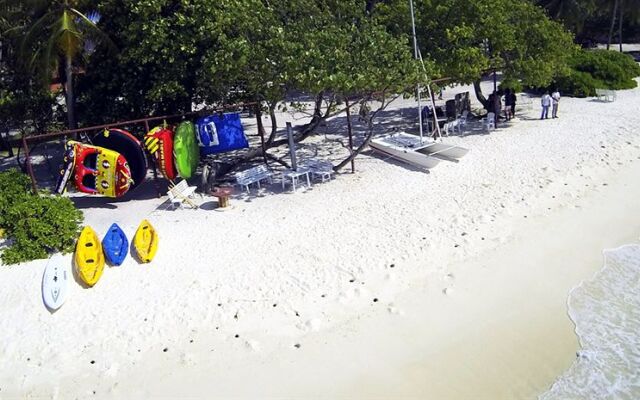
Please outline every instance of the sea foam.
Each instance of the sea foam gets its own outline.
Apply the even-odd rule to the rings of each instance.
[[[540,396],[539,400],[564,399],[640,399],[640,245],[628,245],[612,250],[604,251],[605,265],[592,280],[586,281],[571,291],[568,301],[569,314],[575,325],[581,348],[573,365],[562,375],[558,378],[549,391]]]

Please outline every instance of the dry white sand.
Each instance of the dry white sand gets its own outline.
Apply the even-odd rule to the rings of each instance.
[[[395,396],[447,398],[506,398],[535,396],[571,363],[576,344],[565,310],[567,292],[599,267],[601,250],[640,232],[637,171],[640,157],[640,89],[619,92],[617,103],[562,98],[559,120],[537,121],[538,108],[521,111],[517,120],[491,133],[444,139],[472,150],[460,163],[442,163],[429,174],[367,154],[357,160],[357,174],[341,174],[335,180],[292,195],[275,191],[232,199],[233,210],[212,212],[210,198],[199,199],[204,209],[167,211],[160,198],[111,203],[96,199],[79,200],[87,220],[100,234],[115,221],[131,235],[142,217],[149,218],[161,234],[160,250],[152,265],[139,265],[129,258],[120,268],[109,268],[94,289],[72,288],[67,304],[52,315],[41,305],[40,282],[46,260],[0,270],[0,397],[55,397],[177,395],[212,397],[244,396],[385,397]],[[337,160],[345,151],[334,139],[343,139],[343,120],[327,126],[327,136],[301,149]],[[382,122],[388,126],[401,126],[414,103],[399,100]]]

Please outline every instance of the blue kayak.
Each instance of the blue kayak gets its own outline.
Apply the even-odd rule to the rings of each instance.
[[[111,225],[111,226],[103,239],[102,244],[106,259],[111,265],[120,266],[128,254],[129,243],[124,231],[115,223]]]

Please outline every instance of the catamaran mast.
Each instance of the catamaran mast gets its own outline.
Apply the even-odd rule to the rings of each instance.
[[[416,60],[419,60],[422,65],[423,72],[427,81],[429,81],[421,54],[418,47],[416,32],[414,11],[413,0],[409,0],[410,4],[410,8],[412,25],[412,29],[414,52],[414,56]],[[420,86],[418,83],[417,88],[417,99],[418,105],[419,125],[420,141],[423,142],[423,129],[422,110],[420,90]],[[435,104],[429,83],[427,83],[428,94],[430,98],[433,112],[434,122],[438,137],[441,137],[440,127],[438,123]]]
[[[415,23],[414,11],[413,4],[413,0],[410,0],[410,7],[412,26],[413,43],[414,51],[414,56],[417,61],[419,58],[417,42]],[[423,143],[423,128],[422,111],[420,89],[419,83],[416,88],[417,94],[419,125],[420,142]]]

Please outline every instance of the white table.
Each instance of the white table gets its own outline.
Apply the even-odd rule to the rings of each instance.
[[[282,188],[284,192],[287,181],[290,181],[292,186],[292,191],[296,192],[296,186],[299,182],[300,178],[304,176],[306,179],[307,187],[310,187],[311,185],[309,174],[309,169],[305,168],[299,168],[296,170],[286,170],[282,172]]]

